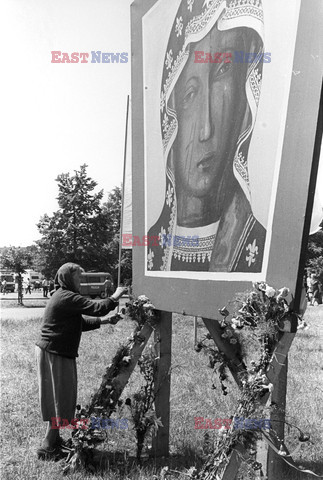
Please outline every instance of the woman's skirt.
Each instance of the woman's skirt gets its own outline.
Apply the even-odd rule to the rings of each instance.
[[[73,358],[69,358],[50,353],[37,346],[35,347],[38,374],[39,394],[42,417],[44,421],[50,421],[54,418],[60,417],[57,423],[62,425],[62,420],[66,418],[69,422],[74,418],[77,398],[77,379],[76,360]]]

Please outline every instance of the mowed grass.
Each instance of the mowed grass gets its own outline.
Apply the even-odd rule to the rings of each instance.
[[[170,459],[144,461],[140,468],[134,461],[136,449],[135,435],[131,425],[128,430],[110,432],[105,444],[99,447],[97,457],[98,467],[95,474],[78,473],[67,475],[68,479],[83,480],[92,478],[117,480],[121,479],[150,480],[160,471],[161,466],[167,465],[178,472],[167,478],[187,479],[187,469],[194,465],[201,466],[205,431],[194,429],[194,417],[201,416],[205,418],[228,418],[234,410],[238,395],[238,390],[233,380],[229,380],[229,394],[224,398],[216,379],[217,390],[210,389],[214,379],[203,352],[195,353],[193,343],[193,318],[173,315],[173,342],[171,404]],[[37,378],[34,355],[34,345],[40,328],[41,318],[36,318],[21,320],[6,320],[6,313],[2,312],[2,336],[1,443],[2,479],[61,479],[64,462],[43,462],[36,459],[35,450],[40,445],[45,429],[39,413]],[[293,456],[298,464],[313,470],[323,476],[322,402],[323,396],[322,342],[323,306],[309,308],[306,315],[310,328],[297,334],[290,351],[287,404],[287,414],[290,421],[311,434],[312,444],[307,443]],[[117,348],[133,331],[133,323],[129,320],[120,322],[116,327],[102,326],[100,330],[83,334],[78,358],[78,401],[83,405],[88,403],[92,394],[98,387],[105,368],[110,362]],[[140,387],[140,377],[135,371],[122,397],[134,392]],[[285,473],[282,480],[309,479],[313,477],[293,471]],[[199,320],[198,337],[203,336],[206,331]],[[128,410],[121,410],[116,416],[130,418]],[[295,431],[285,432],[292,445]],[[219,433],[215,430],[208,430],[211,438]],[[65,438],[69,436],[68,431],[63,431]]]
[[[22,309],[31,308],[41,308],[45,307],[48,300],[49,299],[37,298],[31,298],[33,299],[26,297],[28,298],[23,298],[23,305],[19,305],[17,299],[11,298],[2,298],[0,302],[1,310],[5,309],[16,308]],[[1,315],[4,317],[5,319],[5,315]]]

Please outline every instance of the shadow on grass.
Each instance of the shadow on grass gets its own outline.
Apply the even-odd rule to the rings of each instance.
[[[170,473],[174,473],[187,475],[187,470],[194,466],[199,470],[203,465],[205,461],[194,449],[187,448],[180,454],[174,454],[167,457],[156,458],[152,457],[142,458],[139,464],[135,456],[127,455],[128,453],[119,451],[112,452],[95,450],[93,461],[96,473],[103,475],[107,473],[118,475],[118,478],[131,476],[131,478],[153,478],[153,476],[158,474],[163,467],[168,466]],[[307,480],[315,478],[312,474],[307,474],[303,471],[298,471],[285,463],[283,470],[283,476],[274,480]],[[310,461],[303,461],[299,463],[303,468],[303,470],[310,470],[317,475],[323,475],[323,459],[316,462]],[[146,475],[148,477],[141,477],[140,473]]]
[[[93,452],[93,460],[92,464],[95,469],[95,473],[103,476],[109,472],[110,476],[114,474],[119,478],[130,478],[127,476],[131,475],[131,478],[153,478],[153,475],[157,475],[163,467],[167,466],[169,470],[180,474],[187,474],[187,470],[192,467],[201,468],[205,460],[192,449],[188,448],[180,454],[174,454],[167,457],[144,456],[139,463],[135,456],[128,455],[126,451],[108,451],[95,449]],[[147,476],[142,477],[142,473]]]
[[[16,302],[14,302],[10,301],[10,305],[8,301],[8,303],[2,303],[1,301],[1,308],[5,310],[14,309],[22,309],[20,310],[31,308],[45,308],[46,304],[46,301],[40,300],[41,303],[37,303],[23,304],[21,305]]]
[[[43,308],[46,306],[44,305],[33,304],[31,305],[23,305],[24,308]]]

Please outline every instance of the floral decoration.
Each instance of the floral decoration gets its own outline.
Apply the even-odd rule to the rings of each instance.
[[[137,298],[131,298],[126,304],[125,308],[121,310],[121,314],[134,321],[135,326],[134,331],[124,344],[119,347],[109,366],[107,367],[100,386],[91,398],[91,402],[83,408],[78,404],[75,418],[80,420],[67,443],[66,449],[70,451],[66,460],[67,464],[64,469],[64,473],[75,472],[83,467],[94,472],[93,459],[93,450],[96,445],[104,441],[106,437],[106,433],[94,428],[84,428],[84,419],[108,419],[117,408],[122,406],[124,401],[119,399],[122,392],[118,379],[118,375],[128,368],[132,360],[131,350],[135,343],[141,344],[145,340],[140,337],[140,331],[147,322],[153,327],[156,320],[155,307],[145,295],[141,295]],[[160,422],[154,417],[151,396],[150,401],[139,405],[137,409],[141,416],[135,427],[145,434],[138,439],[137,444],[138,451],[140,447],[139,440],[144,439],[146,432],[153,427],[157,429]],[[151,352],[142,356],[138,363],[147,386],[147,379],[150,381],[148,391],[154,391],[154,378],[150,373],[155,367],[156,359]],[[142,390],[133,396],[139,400]],[[146,429],[142,428],[143,424]]]
[[[231,418],[260,418],[270,412],[271,406],[268,412],[260,401],[264,395],[270,395],[273,391],[274,386],[269,381],[266,375],[267,368],[272,357],[273,351],[288,319],[294,314],[292,308],[293,299],[288,288],[284,287],[278,290],[264,282],[253,283],[253,290],[238,294],[233,302],[234,308],[231,314],[227,305],[218,311],[222,317],[221,326],[223,330],[221,337],[226,341],[232,344],[238,344],[242,353],[242,360],[246,366],[245,371],[240,373],[241,387],[237,408]],[[242,463],[250,470],[255,471],[261,470],[262,465],[255,460],[255,442],[261,435],[260,430],[244,430],[234,429],[231,424],[231,428],[220,431],[212,451],[196,478],[200,480],[216,478],[224,471],[229,455],[238,444],[244,445],[249,456],[245,456]],[[224,383],[227,378],[226,370],[231,363],[223,353],[219,352],[215,346],[206,342],[211,340],[211,335],[207,334],[205,338],[196,345],[195,350],[200,352],[203,348],[209,356],[209,366],[219,374],[221,387],[223,394],[227,395],[227,388]],[[284,445],[280,444],[278,454],[283,457],[287,455]],[[309,441],[309,436],[300,431],[299,441]],[[255,359],[247,359],[251,350]],[[216,388],[213,382],[212,389]]]

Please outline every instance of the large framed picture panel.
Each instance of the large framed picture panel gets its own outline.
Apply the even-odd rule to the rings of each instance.
[[[213,318],[219,317],[217,310],[233,298],[235,293],[250,288],[254,281],[265,281],[276,287],[287,286],[295,293],[312,165],[322,79],[322,57],[323,5],[320,0],[284,0],[136,0],[132,5],[132,107],[133,181],[133,248],[134,290],[136,294],[145,293],[158,309]]]

